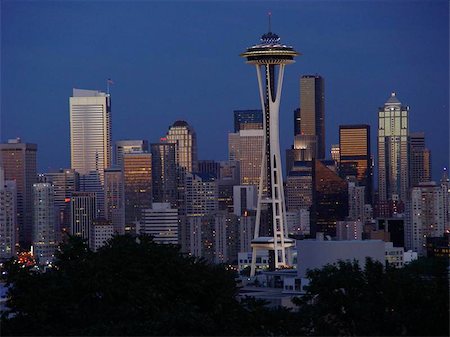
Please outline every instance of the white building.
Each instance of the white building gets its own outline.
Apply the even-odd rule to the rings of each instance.
[[[315,240],[297,240],[297,249],[298,277],[305,278],[307,270],[312,269],[321,268],[327,264],[332,264],[338,262],[338,260],[350,261],[357,260],[361,268],[364,269],[366,258],[371,257],[374,261],[378,261],[384,265],[385,261],[385,243],[380,240],[363,240],[341,241]]]
[[[0,259],[8,259],[16,255],[16,244],[18,240],[18,235],[17,231],[18,227],[17,219],[16,190],[16,185],[15,181],[5,181],[3,168],[0,167]]]
[[[385,252],[386,264],[396,268],[402,268],[404,265],[404,248],[402,247],[394,247],[392,242],[385,242]]]
[[[256,210],[257,206],[257,187],[253,185],[241,185],[237,186],[233,186],[233,208],[234,214],[238,216],[242,216],[246,211],[251,210]]]
[[[54,191],[53,186],[49,183],[37,183],[33,185],[33,253],[39,264],[43,265],[51,263],[53,260],[56,247],[56,242],[55,223],[56,217],[54,199]]]
[[[153,236],[155,242],[166,244],[178,244],[178,228],[179,224],[178,209],[171,208],[170,203],[152,203],[152,208],[142,210],[142,216],[140,224],[140,233]]]
[[[344,240],[362,240],[363,224],[361,221],[357,220],[358,221],[352,220],[348,220],[346,221],[337,221],[336,228],[336,232],[337,240],[341,241]]]
[[[103,184],[103,170],[111,166],[111,114],[110,95],[99,91],[93,90],[73,89],[73,95],[69,98],[70,108],[70,129],[71,151],[71,162],[72,168],[82,175],[88,174],[92,171],[98,171]]]
[[[420,255],[426,255],[426,237],[438,237],[443,236],[444,232],[447,228],[445,222],[445,203],[444,190],[434,182],[418,183],[420,185],[411,189],[411,199],[408,205],[408,213],[406,229],[406,244],[407,248],[412,250]]]
[[[91,225],[90,228],[89,242],[89,246],[93,251],[97,251],[100,247],[104,246],[106,242],[112,238],[114,234],[114,228],[112,222],[107,220],[102,219],[100,220],[94,220]]]

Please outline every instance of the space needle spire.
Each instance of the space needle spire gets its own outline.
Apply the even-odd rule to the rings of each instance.
[[[279,36],[271,32],[271,13],[269,13],[269,32],[261,36],[261,42],[248,48],[240,56],[246,58],[246,63],[255,65],[257,75],[261,105],[264,112],[263,125],[264,133],[263,152],[260,177],[254,238],[251,243],[252,251],[251,276],[255,276],[256,264],[256,255],[258,250],[265,250],[269,252],[269,266],[271,270],[291,266],[290,255],[290,249],[295,245],[295,241],[287,237],[286,215],[279,138],[279,110],[284,70],[285,66],[295,62],[294,57],[301,55],[291,47],[281,43]],[[266,227],[262,235],[262,224]]]

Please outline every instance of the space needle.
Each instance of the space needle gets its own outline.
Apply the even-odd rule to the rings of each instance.
[[[263,35],[260,43],[250,47],[239,56],[247,59],[246,63],[255,65],[257,75],[261,105],[264,112],[263,124],[264,136],[261,170],[254,237],[251,243],[252,251],[251,276],[255,276],[257,251],[264,250],[269,252],[269,263],[270,271],[291,266],[291,258],[290,249],[295,246],[295,241],[287,237],[286,215],[279,138],[279,110],[283,78],[285,66],[295,62],[293,58],[299,55],[292,47],[282,44],[279,36],[271,32],[271,16],[269,12],[269,32]],[[261,223],[265,228],[262,234]]]

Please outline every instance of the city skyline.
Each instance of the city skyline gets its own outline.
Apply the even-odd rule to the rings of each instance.
[[[443,166],[448,166],[448,143],[441,140],[448,139],[448,2],[342,3],[325,2],[271,3],[213,3],[195,2],[166,4],[161,2],[107,3],[56,3],[2,2],[2,62],[1,141],[20,136],[24,142],[38,144],[38,165],[41,172],[70,167],[69,116],[68,98],[74,87],[104,91],[109,77],[116,83],[111,87],[112,139],[146,139],[153,143],[158,141],[174,121],[184,118],[197,132],[200,159],[224,160],[227,156],[227,133],[233,131],[233,110],[260,108],[253,72],[238,61],[237,56],[241,50],[267,30],[267,11],[273,12],[272,30],[304,53],[286,75],[280,112],[280,138],[282,152],[292,144],[292,114],[297,107],[300,75],[318,73],[326,80],[326,157],[330,157],[330,146],[337,142],[339,124],[369,124],[374,130],[377,125],[377,112],[394,90],[402,102],[410,107],[410,132],[425,132],[427,144],[433,155],[433,179],[438,180]],[[372,135],[372,153],[376,155],[375,142]],[[97,21],[99,9],[106,15]],[[212,135],[209,126],[212,122],[216,127]],[[382,17],[383,26],[378,25]]]

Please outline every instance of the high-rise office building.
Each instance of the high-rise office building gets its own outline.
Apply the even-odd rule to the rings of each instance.
[[[317,137],[314,135],[296,135],[294,138],[294,143],[291,149],[286,149],[286,174],[289,174],[293,167],[295,162],[300,161],[313,161],[317,156]]]
[[[364,211],[365,203],[365,186],[360,186],[354,181],[348,181],[348,193],[349,199],[348,203],[349,207],[348,214],[348,218],[352,220],[359,220],[364,224],[366,219],[365,218],[365,209]]]
[[[423,132],[409,133],[409,158],[410,166],[409,170],[410,174],[410,187],[418,186],[419,183],[423,182],[427,182],[431,181],[431,151],[425,147],[425,136]]]
[[[73,95],[69,98],[70,106],[70,130],[71,152],[71,166],[81,175],[86,175],[93,171],[98,171],[103,185],[103,170],[111,166],[111,108],[110,95],[99,91],[93,90],[73,89]]]
[[[17,228],[18,230],[16,202],[16,181],[5,181],[4,176],[4,171],[2,167],[0,167],[0,260],[7,259],[15,256],[16,252],[16,246],[18,239],[17,234],[18,236]]]
[[[106,242],[112,238],[114,234],[114,227],[111,221],[107,220],[103,218],[93,220],[91,225],[89,229],[89,246],[93,251],[97,251],[100,248],[106,244]]]
[[[324,78],[318,75],[303,75],[300,80],[300,135],[317,136],[317,159],[325,159],[325,97]]]
[[[97,207],[97,211],[98,217],[104,217],[105,206],[104,175],[104,170],[100,171],[95,170],[88,173],[89,174],[80,175],[80,191],[84,192],[88,192],[95,193],[97,202],[96,201]]]
[[[241,130],[250,129],[263,129],[263,115],[262,110],[258,109],[253,110],[234,110],[234,132],[236,133]]]
[[[215,176],[206,174],[197,174],[187,173],[185,177],[185,195],[186,215],[191,216],[202,216],[218,210],[218,184]]]
[[[331,152],[330,150],[331,155],[331,159],[335,161],[339,164],[340,162],[340,149],[339,144],[332,144],[331,147]]]
[[[57,172],[50,172],[44,174],[46,181],[51,183],[53,185],[54,193],[54,202],[57,214],[56,237],[56,241],[59,242],[64,238],[64,233],[70,233],[71,220],[70,219],[70,201],[73,193],[80,190],[80,178],[78,173],[73,169],[62,169]]]
[[[188,172],[196,172],[197,156],[197,141],[196,134],[192,126],[191,126],[185,121],[178,120],[170,127],[166,136],[166,141],[170,143],[174,143],[176,152],[176,164]]]
[[[233,210],[233,187],[240,184],[240,163],[237,161],[219,161],[220,167],[218,181],[219,195],[218,199],[219,203],[219,210],[227,210],[231,213]]]
[[[94,220],[98,218],[97,210],[96,197],[96,193],[84,192],[73,192],[71,199],[71,231],[72,235],[79,236],[87,240],[88,245],[90,243],[90,239],[91,227]]]
[[[125,189],[125,219],[126,227],[134,227],[134,222],[141,220],[141,210],[146,209],[151,207],[152,199],[152,154],[143,152],[141,153],[125,153],[123,157],[123,169]]]
[[[17,204],[16,203],[18,225],[19,229],[19,242],[22,248],[29,248],[32,241],[33,205],[33,184],[37,182],[37,165],[36,161],[37,145],[28,143],[22,143],[20,138],[8,140],[8,143],[0,144],[0,164],[4,170],[4,176],[5,180],[11,180],[16,182]]]
[[[445,213],[446,209],[444,203],[445,202],[444,191],[440,186],[433,182],[424,182],[411,189],[411,199],[409,203],[406,230],[406,240],[407,248],[411,249],[421,255],[426,255],[426,238],[431,237],[442,237],[445,231],[450,229],[445,225]]]
[[[212,160],[198,160],[196,173],[205,174],[210,174],[214,175],[218,180],[220,176],[220,162]]]
[[[233,187],[233,213],[238,216],[242,216],[246,213],[250,211],[255,211],[257,207],[257,194],[258,192],[256,186],[250,185],[239,185]]]
[[[176,153],[175,144],[171,143],[156,143],[151,144],[152,164],[152,175],[153,197],[153,201],[157,203],[170,203],[172,207],[176,207],[177,203],[177,176]]]
[[[302,209],[309,210],[313,202],[313,161],[295,161],[291,170],[287,176],[286,187],[286,207],[288,211],[296,211]]]
[[[124,178],[122,168],[114,167],[105,169],[105,202],[104,209],[105,219],[111,222],[115,233],[120,234],[125,234],[125,205]]]
[[[261,149],[262,149],[264,142],[264,130],[241,130],[237,133],[228,133],[228,143],[229,161],[238,161],[240,164],[240,185],[253,185],[258,186],[261,174],[261,166],[263,153]]]
[[[312,234],[321,232],[332,237],[336,236],[336,225],[337,221],[345,220],[348,214],[348,185],[346,181],[339,177],[337,173],[333,171],[327,161],[322,161],[316,160],[314,163],[313,175],[314,187],[314,198],[311,215],[313,220],[312,223]]]
[[[178,209],[172,208],[170,203],[152,203],[151,208],[145,209],[142,210],[142,216],[140,229],[140,233],[143,234],[152,235],[154,242],[165,244],[178,244],[178,228],[179,224]]]
[[[409,180],[408,147],[408,120],[409,106],[402,106],[401,102],[397,99],[395,92],[392,92],[391,96],[383,106],[379,108],[378,117],[378,193],[380,201],[393,200],[400,200],[404,202],[408,199]]]
[[[51,263],[54,258],[54,254],[57,247],[55,228],[56,210],[54,201],[55,195],[53,186],[49,183],[35,183],[33,186],[33,197],[34,201],[33,214],[33,254],[39,264],[44,265]]]
[[[370,125],[339,125],[339,140],[340,158],[339,163],[341,175],[343,177],[356,174],[355,177],[359,185],[365,186],[365,203],[371,204],[373,191],[372,186],[371,154],[370,137]]]
[[[147,140],[120,140],[115,142],[114,158],[114,162],[116,166],[122,167],[123,163],[123,157],[124,153],[134,153],[149,152],[149,146]]]

